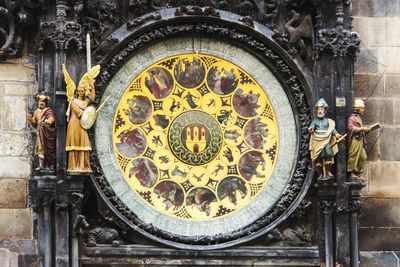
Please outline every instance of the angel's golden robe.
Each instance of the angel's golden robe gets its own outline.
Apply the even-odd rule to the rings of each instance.
[[[92,149],[87,131],[87,130],[82,127],[80,123],[80,119],[84,110],[93,102],[95,95],[94,81],[100,71],[100,67],[99,65],[92,67],[88,73],[84,74],[77,88],[67,71],[64,65],[63,66],[64,77],[67,87],[67,98],[69,103],[66,115],[68,123],[66,138],[66,151],[68,151],[68,165],[67,172],[92,172],[90,164],[90,152]]]
[[[91,172],[89,157],[89,151],[92,150],[87,130],[81,127],[80,122],[80,118],[84,109],[90,104],[91,100],[87,97],[83,100],[75,98],[70,102],[68,110],[69,114],[66,114],[69,118],[68,122],[66,140],[66,151],[69,151],[68,172]]]

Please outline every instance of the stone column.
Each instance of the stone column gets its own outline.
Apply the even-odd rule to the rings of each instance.
[[[80,237],[79,230],[81,226],[80,217],[81,219],[81,212],[82,202],[84,194],[85,184],[88,180],[90,176],[81,176],[76,175],[67,177],[69,181],[69,185],[68,192],[69,190],[70,208],[71,208],[70,213],[71,222],[70,226],[71,238],[71,267],[79,267],[80,265],[79,256],[80,258]]]
[[[57,178],[54,176],[47,175],[49,176],[36,176],[30,181],[31,199],[31,205],[34,211],[37,212],[38,220],[38,237],[39,245],[38,243],[39,250],[40,266],[49,267],[54,266],[54,248],[52,243],[53,221],[53,212],[52,208],[54,203],[55,190]]]
[[[325,260],[325,267],[334,267],[334,255],[333,232],[333,217],[332,215],[335,209],[336,203],[335,204],[336,192],[336,184],[331,180],[326,181],[317,181],[315,185],[317,192],[317,196],[319,204],[320,209],[323,215],[324,229],[324,238]]]
[[[55,221],[55,237],[53,238],[55,243],[55,248],[56,266],[69,266],[69,240],[70,230],[69,232],[70,217],[68,208],[69,206],[69,201],[67,191],[67,180],[59,180],[57,184],[56,190],[56,194]]]
[[[349,204],[347,210],[349,212],[350,220],[350,235],[351,257],[351,267],[359,267],[359,252],[358,229],[359,215],[361,208],[361,189],[366,186],[366,182],[362,180],[351,179],[348,183],[350,192]]]

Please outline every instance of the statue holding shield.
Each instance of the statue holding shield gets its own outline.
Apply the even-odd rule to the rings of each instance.
[[[69,103],[66,115],[68,123],[66,138],[66,150],[68,153],[68,167],[66,171],[76,173],[92,173],[89,156],[92,149],[87,130],[92,124],[87,125],[86,121],[81,119],[88,117],[87,114],[92,114],[91,109],[95,108],[89,105],[94,102],[95,96],[95,91],[94,82],[100,71],[100,66],[98,65],[91,68],[81,79],[77,87],[63,64],[63,71],[67,88],[67,99]]]

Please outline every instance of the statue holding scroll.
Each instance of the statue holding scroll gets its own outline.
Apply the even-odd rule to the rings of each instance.
[[[67,88],[67,99],[69,103],[66,115],[68,123],[66,138],[66,150],[68,153],[68,167],[66,171],[76,173],[87,173],[92,172],[89,157],[92,149],[87,130],[88,129],[81,120],[85,115],[85,110],[88,109],[90,104],[94,102],[95,92],[94,82],[100,71],[100,66],[98,65],[91,68],[81,79],[77,87],[63,64],[63,71]]]
[[[364,113],[365,107],[364,101],[360,99],[355,99],[353,106],[353,113],[348,119],[347,123],[348,147],[347,170],[351,174],[351,178],[356,179],[365,179],[362,175],[364,171],[364,167],[367,159],[366,147],[367,143],[366,138],[366,134],[372,131],[380,128],[380,124],[376,123],[370,127],[364,126],[361,117]]]

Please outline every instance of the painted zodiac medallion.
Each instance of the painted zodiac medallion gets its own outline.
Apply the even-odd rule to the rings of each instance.
[[[205,221],[216,219],[237,212],[253,201],[267,184],[273,172],[277,158],[279,143],[279,132],[274,110],[263,88],[243,69],[228,61],[217,57],[204,54],[183,54],[164,59],[152,65],[136,77],[126,89],[118,104],[114,119],[113,134],[114,153],[123,177],[140,199],[157,212],[182,220]]]

